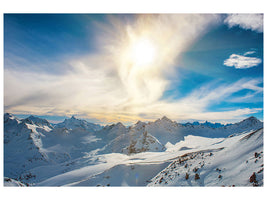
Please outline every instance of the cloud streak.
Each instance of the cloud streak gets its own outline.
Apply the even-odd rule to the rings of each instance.
[[[194,90],[187,96],[179,100],[173,101],[161,101],[147,107],[142,111],[149,113],[153,113],[154,117],[157,118],[164,114],[169,116],[174,119],[190,119],[199,120],[203,119],[212,120],[218,120],[241,119],[245,116],[249,114],[256,113],[263,110],[260,108],[238,108],[233,110],[228,108],[223,108],[226,110],[217,111],[213,112],[209,111],[209,107],[217,104],[223,102],[232,102],[230,96],[240,91],[247,89],[253,92],[253,96],[259,93],[263,93],[263,88],[256,86],[263,82],[259,79],[249,79],[245,78],[237,81],[231,84],[219,84],[214,82],[204,85],[198,89]],[[245,99],[240,98],[239,103],[248,101]]]

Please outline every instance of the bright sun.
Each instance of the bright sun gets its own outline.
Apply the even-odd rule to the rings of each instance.
[[[138,66],[142,66],[150,64],[155,60],[156,50],[155,46],[147,39],[139,39],[133,43],[130,52],[130,58],[134,64],[134,65]]]

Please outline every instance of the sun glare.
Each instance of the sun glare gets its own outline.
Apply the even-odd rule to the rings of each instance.
[[[154,45],[147,39],[139,39],[139,40],[133,43],[132,46],[130,54],[130,58],[134,64],[134,65],[138,66],[142,66],[147,65],[152,63],[155,59],[156,50]]]

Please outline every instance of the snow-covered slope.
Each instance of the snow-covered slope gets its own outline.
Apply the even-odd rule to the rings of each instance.
[[[54,176],[42,181],[37,185],[42,186],[48,185],[53,186],[146,186],[223,186],[263,186],[263,149],[262,142],[263,130],[261,130],[227,138],[208,138],[196,136],[186,136],[185,140],[169,147],[165,152],[144,152],[130,155],[126,155],[117,153],[89,156],[75,164],[80,166],[72,170]],[[86,161],[87,158],[90,162]]]
[[[46,131],[49,129],[48,126],[44,126],[40,127],[35,124],[28,118],[24,120],[19,120],[11,114],[6,114],[4,117],[5,121],[4,128],[4,172],[5,176],[19,178],[24,179],[20,175],[25,171],[32,168],[40,165],[44,165],[47,163],[47,159],[46,155],[43,151],[42,146],[42,142],[41,138],[45,136],[41,133]]]
[[[130,145],[123,149],[123,153],[130,154],[144,152],[148,151],[153,152],[161,151],[165,150],[165,147],[154,137],[146,131],[144,131],[143,134],[138,137],[137,140],[131,140],[131,141]]]
[[[136,186],[155,185],[162,184],[164,179],[167,185],[194,185],[198,186],[217,185],[262,185],[263,180],[262,176],[263,138],[263,123],[252,117],[235,124],[214,128],[208,125],[198,124],[180,124],[164,117],[153,122],[139,122],[127,128],[121,123],[110,125],[103,127],[72,117],[59,124],[51,125],[47,120],[32,116],[20,120],[13,115],[6,113],[4,117],[4,176],[18,181],[26,185],[67,186],[83,185],[98,186],[116,186],[123,185]],[[245,178],[238,178],[238,182],[233,180],[232,175],[238,176],[238,170],[242,170],[242,177],[250,175],[252,183],[247,183]],[[184,175],[175,178],[176,171],[171,170],[175,164],[175,169],[179,169],[179,174],[186,172],[189,177],[185,182],[182,178]],[[183,163],[187,163],[187,167],[177,164],[181,158],[189,158]],[[220,182],[215,178],[214,168],[221,173]],[[197,171],[200,178],[193,182],[195,174],[193,168],[199,167]],[[162,171],[173,179],[162,178]],[[176,163],[168,166],[171,162]]]
[[[65,162],[69,160],[81,157],[85,155],[85,153],[95,149],[94,143],[98,140],[90,131],[85,129],[86,126],[78,127],[77,119],[73,119],[75,129],[70,129],[65,128],[53,127],[47,120],[32,116],[25,119],[20,120],[11,114],[6,113],[4,117],[4,172],[5,176],[19,179],[19,180],[31,183],[36,181],[36,175],[29,172],[29,170],[40,166],[45,166]],[[80,120],[82,125],[87,124]],[[68,122],[65,124],[69,124],[68,128],[71,126]]]
[[[263,186],[263,129],[261,129],[250,133],[228,138],[213,144],[208,149],[196,149],[192,148],[190,152],[176,158],[171,164],[152,179],[149,186]],[[186,147],[190,150],[190,145]]]

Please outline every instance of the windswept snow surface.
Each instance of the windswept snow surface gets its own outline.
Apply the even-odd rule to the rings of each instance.
[[[163,186],[263,186],[263,123],[252,117],[232,125],[214,128],[201,124],[191,125],[183,125],[170,120],[166,117],[149,123],[139,122],[127,128],[122,123],[101,127],[73,117],[57,125],[52,125],[44,119],[37,118],[32,116],[21,121],[11,114],[5,114],[4,119],[4,176],[27,186]],[[9,183],[5,182],[5,186],[17,185]]]
[[[176,159],[172,163],[153,178],[148,186],[263,186],[263,129],[251,133],[243,134],[238,136],[227,138],[209,145],[204,149],[199,147],[197,151],[189,151]],[[186,141],[192,141],[187,139],[183,144],[194,149],[195,144],[189,145]],[[255,181],[252,177],[255,172]]]

